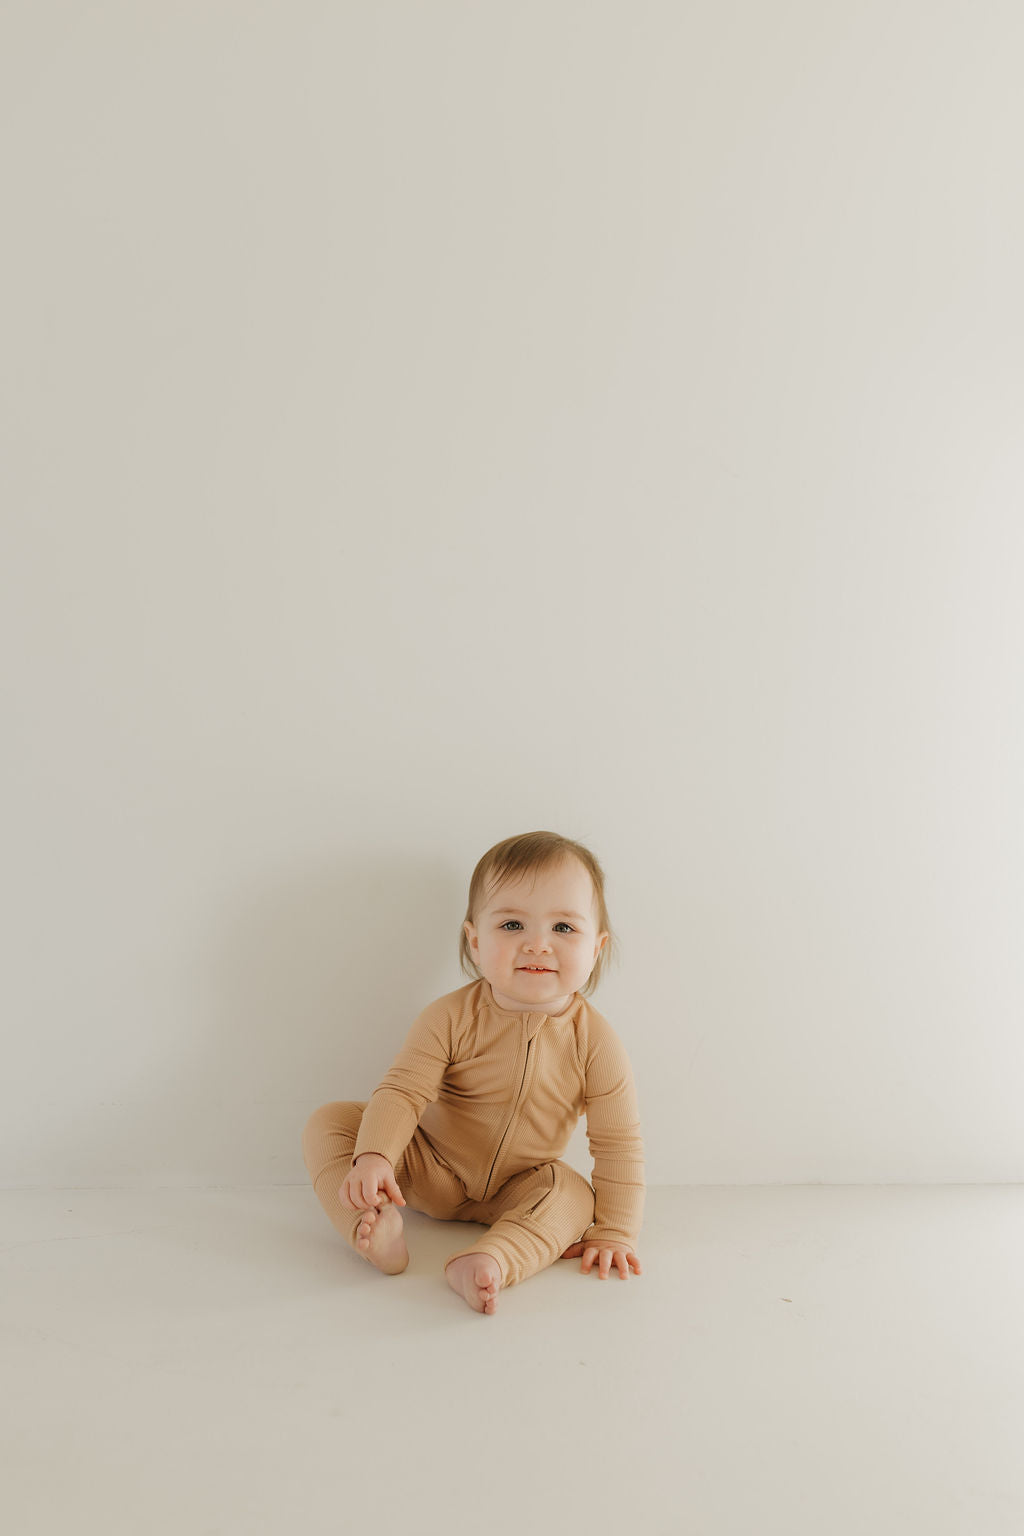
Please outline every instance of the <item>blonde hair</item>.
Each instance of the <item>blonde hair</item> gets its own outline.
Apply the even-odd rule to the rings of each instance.
[[[476,926],[476,914],[503,885],[531,873],[549,870],[573,858],[579,861],[590,874],[593,886],[598,933],[607,931],[609,936],[598,954],[589,978],[581,989],[581,995],[588,996],[595,990],[608,966],[613,948],[618,959],[618,941],[611,927],[604,896],[604,873],[596,857],[582,844],[553,832],[541,830],[511,837],[496,844],[481,857],[471,877],[465,920]],[[459,948],[459,959],[461,971],[475,979],[481,979],[482,974],[471,956],[468,936],[463,923]]]

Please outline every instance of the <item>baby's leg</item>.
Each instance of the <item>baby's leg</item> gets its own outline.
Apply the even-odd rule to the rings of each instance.
[[[465,1275],[472,1272],[479,1300],[488,1288],[478,1282],[496,1274],[500,1288],[519,1283],[556,1261],[590,1226],[594,1218],[594,1190],[587,1180],[567,1164],[559,1159],[511,1178],[489,1202],[467,1203],[459,1210],[459,1218],[489,1223],[490,1231],[475,1244],[451,1256],[446,1264],[446,1277],[476,1310],[495,1310],[478,1304],[466,1293]],[[455,1268],[467,1263],[494,1266],[474,1272]]]
[[[382,1191],[380,1209],[354,1211],[340,1203],[340,1188],[351,1168],[353,1155],[366,1103],[353,1101],[340,1101],[321,1106],[308,1120],[303,1133],[303,1155],[317,1197],[334,1227],[359,1256],[388,1274],[401,1273],[409,1263],[401,1211]],[[452,1219],[466,1197],[466,1189],[417,1129],[395,1167],[396,1180],[409,1208],[442,1219]]]
[[[387,1274],[401,1273],[408,1265],[409,1257],[403,1234],[403,1221],[399,1209],[382,1193],[380,1209],[354,1211],[340,1203],[340,1188],[352,1165],[352,1158],[365,1104],[353,1101],[341,1101],[322,1106],[310,1118],[303,1132],[303,1154],[316,1194],[333,1225],[359,1256]]]

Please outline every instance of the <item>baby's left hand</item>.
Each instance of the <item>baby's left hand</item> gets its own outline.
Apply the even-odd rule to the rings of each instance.
[[[638,1256],[624,1244],[586,1244],[579,1242],[572,1245],[561,1255],[562,1259],[575,1257],[582,1254],[581,1273],[589,1273],[597,1258],[600,1278],[608,1278],[613,1260],[622,1278],[627,1278],[631,1266],[639,1276],[643,1271]]]

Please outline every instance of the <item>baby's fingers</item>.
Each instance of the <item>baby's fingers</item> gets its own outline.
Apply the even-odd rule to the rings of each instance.
[[[589,1273],[595,1261],[598,1261],[599,1273],[603,1269],[606,1276],[610,1257],[611,1249],[600,1250],[596,1245],[587,1245],[584,1250],[581,1266],[581,1273]]]
[[[643,1273],[639,1259],[631,1250],[627,1251],[622,1247],[599,1247],[587,1244],[584,1248],[581,1272],[588,1273],[597,1259],[599,1278],[608,1278],[613,1262],[620,1278],[628,1278],[630,1267],[638,1274]]]

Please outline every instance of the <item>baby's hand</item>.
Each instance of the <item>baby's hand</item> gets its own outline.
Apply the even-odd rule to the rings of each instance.
[[[370,1153],[360,1155],[341,1184],[339,1191],[339,1200],[343,1207],[350,1210],[363,1210],[377,1207],[381,1202],[383,1195],[387,1195],[395,1204],[404,1206],[406,1202],[399,1189],[391,1163],[381,1155]]]
[[[590,1243],[579,1242],[570,1246],[560,1257],[569,1258],[583,1255],[580,1273],[590,1273],[594,1260],[598,1258],[600,1279],[607,1278],[613,1261],[616,1265],[621,1278],[627,1278],[631,1266],[639,1276],[643,1271],[638,1257],[626,1244]]]

